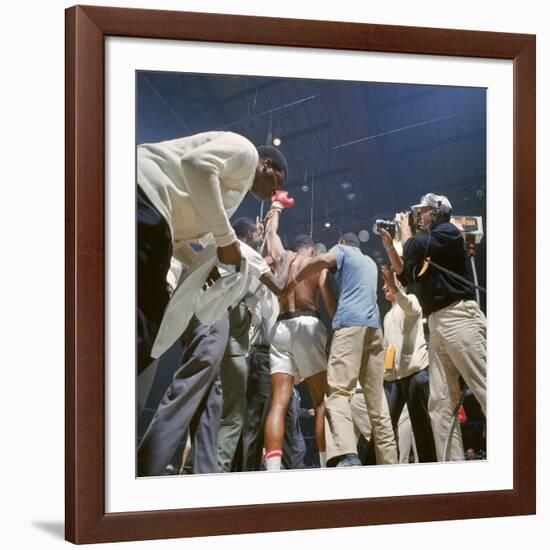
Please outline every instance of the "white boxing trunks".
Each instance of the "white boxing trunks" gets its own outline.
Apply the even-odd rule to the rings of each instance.
[[[271,374],[278,373],[285,373],[297,377],[307,378],[327,369],[327,354],[326,350],[327,340],[326,328],[320,319],[319,313],[315,311],[303,310],[293,311],[280,314],[271,334],[270,358]]]

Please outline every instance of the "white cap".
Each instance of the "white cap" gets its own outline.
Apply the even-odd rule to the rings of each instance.
[[[447,197],[443,195],[438,195],[433,193],[429,193],[421,197],[419,204],[411,206],[411,209],[419,209],[423,207],[429,207],[437,209],[444,213],[449,213],[453,210],[450,202]]]

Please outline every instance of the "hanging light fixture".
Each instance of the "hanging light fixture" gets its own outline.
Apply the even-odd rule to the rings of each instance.
[[[358,234],[359,240],[362,242],[368,242],[370,238],[370,235],[368,231],[366,230],[360,230]]]
[[[273,145],[278,147],[279,146],[280,146],[282,142],[281,138],[277,137],[276,136],[273,140]]]

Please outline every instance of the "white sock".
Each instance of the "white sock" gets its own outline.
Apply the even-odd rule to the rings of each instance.
[[[325,452],[321,452],[319,453],[320,459],[320,467],[323,468],[327,467],[326,450]]]
[[[281,470],[281,466],[282,450],[278,449],[273,449],[266,453],[265,457],[266,461],[266,470],[271,471]]]

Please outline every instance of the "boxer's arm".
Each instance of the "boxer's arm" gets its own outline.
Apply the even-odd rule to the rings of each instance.
[[[297,284],[306,279],[319,273],[324,269],[332,269],[337,266],[337,262],[335,254],[331,252],[327,252],[314,257],[313,257],[306,261],[293,277],[292,276],[288,282],[284,295],[287,295],[294,290]]]
[[[302,268],[297,272],[294,278],[296,284],[318,273],[324,269],[331,270],[337,266],[336,256],[331,252],[327,252],[311,258],[303,264]]]
[[[279,270],[274,274],[270,271],[265,273],[260,277],[260,281],[264,284],[277,296],[282,295],[286,287],[288,279],[288,273],[291,263],[295,256],[295,253],[288,251],[284,253],[282,264]]]
[[[265,219],[265,232],[266,246],[264,253],[271,256],[277,267],[283,259],[285,252],[285,250],[281,240],[278,234],[279,221],[281,212],[279,210],[272,209],[268,213]]]

